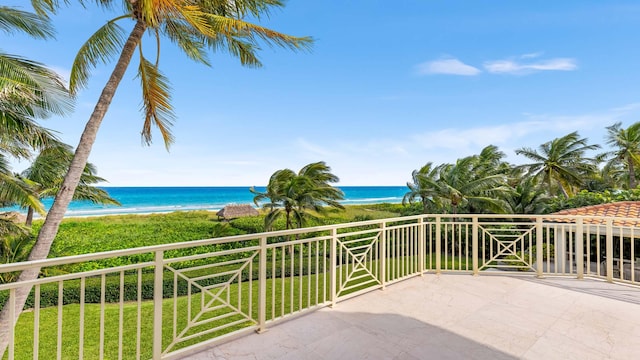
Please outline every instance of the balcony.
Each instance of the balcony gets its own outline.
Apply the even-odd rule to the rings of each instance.
[[[263,334],[252,334],[184,358],[194,360],[223,359],[407,359],[634,359],[640,354],[640,289],[588,279],[548,278],[540,280],[519,276],[488,276],[478,277],[451,274],[435,275],[428,274],[389,286],[383,291],[371,292],[273,327]]]
[[[640,282],[636,270],[640,253],[640,230],[611,218],[560,216],[426,215],[230,237],[14,264],[0,265],[1,274],[40,266],[49,276],[27,283],[0,284],[0,294],[9,306],[18,287],[33,287],[27,308],[9,334],[8,358],[104,358],[205,359],[220,356],[227,358],[297,358],[301,355],[322,358],[369,354],[371,358],[421,358],[423,354],[440,354],[442,358],[574,358],[629,358],[640,353],[636,340],[640,335]]]

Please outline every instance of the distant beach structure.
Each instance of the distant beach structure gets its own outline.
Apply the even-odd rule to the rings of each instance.
[[[217,216],[226,220],[243,217],[252,216],[258,216],[259,212],[249,204],[230,204],[232,205],[227,205],[222,209],[216,213]]]

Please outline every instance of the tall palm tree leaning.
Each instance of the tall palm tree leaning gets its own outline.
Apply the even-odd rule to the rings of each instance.
[[[222,49],[239,58],[242,65],[256,67],[262,65],[256,55],[260,41],[294,50],[307,49],[312,42],[312,38],[289,36],[242,20],[248,16],[258,20],[272,9],[285,6],[281,0],[235,0],[231,1],[183,0],[102,0],[94,2],[105,9],[123,8],[125,13],[108,22],[94,33],[80,49],[73,63],[70,79],[70,91],[74,94],[86,85],[91,69],[100,63],[108,62],[119,53],[115,66],[84,129],[71,164],[58,193],[40,231],[36,242],[28,259],[33,260],[46,258],[64,215],[83,173],[100,125],[136,50],[140,57],[138,73],[141,83],[145,118],[142,128],[143,141],[151,143],[151,126],[155,125],[160,132],[167,147],[173,142],[170,127],[174,118],[170,101],[169,83],[160,71],[157,58],[153,61],[148,60],[143,53],[142,38],[147,31],[159,41],[163,37],[177,45],[190,59],[208,65],[207,50],[213,51]],[[4,305],[0,318],[0,353],[4,351],[8,340],[8,314],[8,307]],[[42,13],[54,13],[59,2],[48,0],[31,0],[36,10]],[[16,291],[16,313],[20,314],[30,290],[28,285]],[[20,273],[19,282],[37,278],[40,269],[34,268]],[[133,21],[133,26],[126,38],[123,27],[118,26],[117,21]],[[78,0],[82,4],[88,1]]]
[[[630,125],[627,129],[622,128],[621,121],[610,126],[606,127],[607,132],[606,139],[607,144],[615,148],[615,149],[606,154],[612,156],[610,163],[622,162],[626,166],[628,173],[628,183],[629,189],[633,189],[637,187],[637,181],[635,171],[635,167],[640,161],[640,121]]]
[[[516,154],[524,156],[535,162],[522,165],[518,168],[526,169],[529,175],[541,178],[547,186],[549,194],[553,196],[553,186],[557,185],[562,195],[566,198],[573,193],[573,189],[581,185],[585,176],[596,171],[598,161],[598,157],[591,158],[586,156],[586,152],[590,150],[595,150],[601,147],[596,144],[589,145],[587,138],[580,138],[578,132],[573,132],[564,136],[545,143],[539,146],[539,151],[529,148],[522,148],[515,150]]]

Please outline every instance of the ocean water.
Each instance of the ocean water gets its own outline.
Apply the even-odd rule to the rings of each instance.
[[[65,216],[92,216],[121,214],[152,213],[193,210],[218,210],[228,204],[237,203],[253,203],[253,194],[249,192],[249,187],[102,187],[114,198],[120,202],[123,206],[99,205],[81,201],[72,201]],[[400,203],[408,188],[402,186],[345,186],[340,188],[345,194],[345,199],[340,203],[347,205],[382,203]],[[51,206],[53,199],[45,199],[43,203],[47,209]],[[16,207],[2,209],[5,210],[27,212]],[[264,187],[255,187],[259,191],[264,191]]]

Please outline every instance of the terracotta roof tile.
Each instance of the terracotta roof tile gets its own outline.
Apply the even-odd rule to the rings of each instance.
[[[624,226],[640,226],[640,201],[624,201],[618,202],[581,207],[582,208],[566,209],[550,215],[561,215],[584,216],[583,222],[587,224],[606,224],[606,219],[602,218],[587,218],[590,217],[609,217],[622,218],[619,220],[613,219],[613,225]],[[561,222],[574,222],[574,219],[548,219],[548,221]]]

